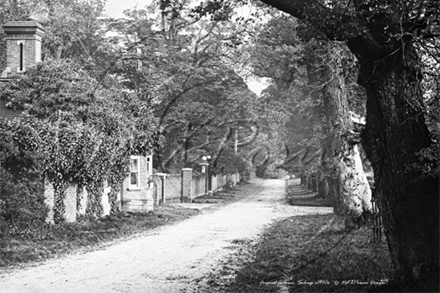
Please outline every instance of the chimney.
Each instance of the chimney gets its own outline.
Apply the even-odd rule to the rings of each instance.
[[[6,68],[1,74],[0,78],[9,78],[23,73],[28,69],[34,66],[41,61],[42,50],[41,49],[42,38],[45,30],[42,25],[35,21],[32,20],[28,21],[10,21],[2,26],[6,36],[6,46],[7,50],[6,59]]]

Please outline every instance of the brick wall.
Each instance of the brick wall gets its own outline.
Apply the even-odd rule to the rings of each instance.
[[[108,195],[111,190],[111,188],[109,187],[105,188],[104,187],[104,191],[102,197],[103,215],[108,215],[110,214],[111,206],[110,207],[109,199]]]
[[[167,200],[163,198],[163,177],[161,177],[155,176],[154,179],[154,201],[155,205],[159,205],[163,203],[164,203],[164,199],[166,201]]]
[[[211,190],[215,191],[218,190],[222,189],[225,185],[229,184],[234,185],[240,182],[240,177],[239,173],[236,173],[232,174],[225,174],[227,175],[220,174],[212,175],[211,178]]]
[[[77,218],[77,213],[84,215],[86,210],[87,204],[87,196],[88,196],[86,188],[84,187],[81,202],[81,207],[77,212],[77,205],[76,201],[78,189],[76,184],[68,186],[66,193],[66,197],[64,201],[66,211],[65,214],[65,218],[67,222],[75,222]],[[54,211],[53,213],[54,201],[54,189],[52,184],[46,183],[44,193],[45,198],[45,202],[49,209],[48,215],[46,221],[53,223],[53,219]],[[102,196],[103,216],[110,214],[110,204],[108,200],[108,194],[112,188],[109,187],[104,189],[104,192]],[[118,195],[118,202],[122,198]]]
[[[65,210],[65,215],[66,222],[75,222],[76,220],[76,203],[77,189],[77,185],[71,185],[67,188],[66,192],[66,196],[64,200]]]
[[[183,168],[182,171],[181,198],[183,202],[191,201],[192,193],[192,169],[190,168]]]
[[[77,191],[76,185],[70,185],[66,191],[66,196],[64,201],[65,207],[65,218],[67,222],[76,222],[76,189]],[[44,197],[45,195],[45,204],[48,206],[49,210],[46,220],[46,222],[53,223],[54,221],[54,213],[53,209],[54,205],[54,195],[55,191],[52,184],[45,182]]]
[[[226,179],[228,180],[226,181],[231,181],[233,185],[234,185],[240,182],[240,175],[238,172],[230,175],[227,175],[230,177]]]
[[[211,190],[215,191],[219,189],[224,185],[223,182],[223,175],[221,174],[215,174],[217,175],[212,175],[210,176],[211,184]]]
[[[20,73],[31,67],[35,66],[37,62],[41,62],[41,49],[42,37],[44,33],[44,28],[38,23],[34,21],[15,21],[4,24],[3,28],[6,35],[6,67],[9,71],[8,77],[15,74]],[[21,47],[23,50],[23,54],[21,54]]]
[[[202,195],[206,193],[206,175],[200,175],[192,178],[192,194],[191,198],[194,198]]]
[[[21,64],[23,71],[34,66],[41,61],[41,46],[42,36],[44,32],[44,28],[36,22],[32,21],[17,21],[15,22],[7,22],[3,27],[0,33],[0,87],[12,77],[17,74]],[[4,101],[0,101],[0,119],[4,118],[8,119],[18,117],[21,112],[16,112],[5,107]],[[22,44],[23,54],[21,54],[21,49],[20,44]],[[20,74],[23,72],[18,72]]]
[[[51,223],[55,222],[54,221],[54,213],[53,209],[54,205],[54,190],[53,185],[45,181],[44,190],[45,203],[49,209],[49,211],[46,218],[46,222]]]
[[[166,177],[166,183],[165,181],[166,187],[165,186],[166,192],[166,198],[167,202],[169,200],[173,201],[180,200],[181,196],[181,175],[179,174],[170,174],[170,175]]]

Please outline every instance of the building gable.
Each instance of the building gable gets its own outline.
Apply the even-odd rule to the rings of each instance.
[[[41,49],[42,38],[45,30],[37,21],[10,21],[3,25],[3,30],[6,36],[5,38],[6,44],[6,68],[0,73],[0,91],[5,83],[9,82],[12,78],[16,78],[41,61],[42,56]],[[9,108],[7,108],[4,101],[0,99],[0,119],[11,119],[19,116],[22,111],[15,111]]]

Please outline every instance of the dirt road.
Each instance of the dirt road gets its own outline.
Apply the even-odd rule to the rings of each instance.
[[[262,229],[273,221],[296,215],[332,212],[331,208],[295,207],[287,205],[284,200],[285,188],[285,180],[257,180],[239,187],[247,197],[239,201],[225,206],[213,212],[207,212],[172,226],[166,226],[93,252],[72,255],[61,259],[49,261],[37,266],[6,273],[0,274],[0,292],[11,293],[17,292],[21,293],[28,292],[36,293],[45,292],[105,293],[116,292],[206,292],[203,282],[203,276],[213,270],[220,260],[234,252],[234,239],[254,239]]]

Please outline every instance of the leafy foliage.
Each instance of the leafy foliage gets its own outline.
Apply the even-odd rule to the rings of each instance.
[[[115,88],[107,89],[101,86],[77,65],[67,60],[43,62],[21,78],[10,83],[5,87],[1,95],[7,105],[23,112],[20,119],[2,124],[3,130],[15,133],[10,142],[17,150],[15,154],[9,152],[2,163],[10,171],[23,158],[16,153],[25,152],[32,159],[30,165],[38,170],[48,180],[54,183],[57,194],[55,201],[56,219],[61,220],[58,215],[63,215],[63,195],[68,183],[74,182],[89,189],[91,196],[89,214],[99,216],[101,212],[99,196],[104,180],[108,179],[112,186],[118,185],[127,175],[130,154],[147,155],[158,141],[154,138],[156,123],[150,109],[133,95],[127,94]]]
[[[238,39],[241,33],[240,27],[229,21],[215,20],[192,14],[185,1],[167,1],[156,7],[154,3],[145,10],[128,11],[126,20],[113,22],[110,27],[122,37],[118,39],[124,42],[125,55],[112,72],[119,76],[123,86],[135,92],[153,107],[167,143],[155,155],[156,168],[166,171],[176,171],[183,167],[193,166],[201,156],[208,153],[213,157],[214,167],[221,157],[231,153],[222,151],[233,146],[234,130],[240,128],[239,137],[240,143],[249,143],[258,133],[257,120],[262,108],[258,103],[257,97],[250,92],[239,73],[238,68],[230,64],[236,59],[230,46],[224,45],[234,39]]]
[[[43,224],[46,219],[47,212],[47,208],[44,201],[43,190],[43,182],[41,176],[34,171],[23,172],[22,169],[20,176],[14,176],[9,172],[7,172],[4,168],[0,167],[0,233],[4,235],[6,234],[15,235],[26,235],[32,232],[34,228]],[[3,148],[0,152],[4,152]]]

